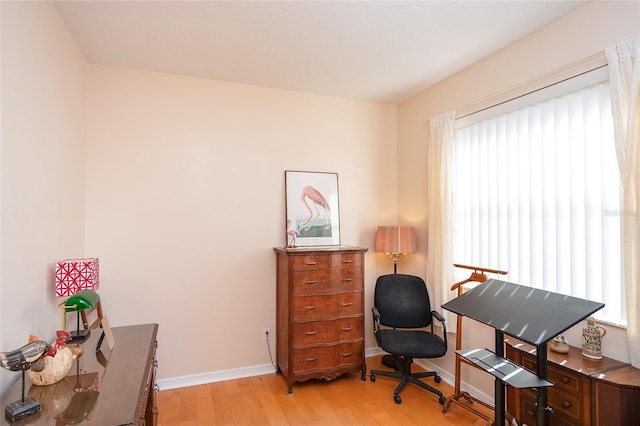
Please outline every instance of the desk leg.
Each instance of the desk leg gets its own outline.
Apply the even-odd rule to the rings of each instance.
[[[539,387],[537,394],[536,422],[536,426],[545,426],[549,424],[548,390],[547,387]],[[537,361],[536,372],[537,376],[542,379],[547,379],[547,347],[545,342],[536,347],[536,363]]]
[[[505,393],[505,385],[500,379],[496,378],[494,386],[494,397],[495,415],[494,426],[505,426],[505,421],[506,402]],[[499,357],[504,357],[504,333],[495,328],[495,354]]]

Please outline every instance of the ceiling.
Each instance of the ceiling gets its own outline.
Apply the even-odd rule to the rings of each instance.
[[[583,5],[589,1],[266,1],[134,1],[54,0],[54,5],[90,62],[139,69],[186,75],[274,88],[393,104],[398,103]]]

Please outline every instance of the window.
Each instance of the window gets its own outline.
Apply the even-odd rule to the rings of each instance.
[[[613,137],[609,85],[605,68],[456,121],[453,168],[453,254],[455,263],[485,266],[509,271],[508,281],[606,303],[605,308],[596,314],[600,319],[617,324],[625,324],[620,246],[620,182]]]

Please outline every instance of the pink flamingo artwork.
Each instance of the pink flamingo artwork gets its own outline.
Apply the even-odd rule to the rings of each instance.
[[[309,224],[309,227],[314,222],[320,218],[321,213],[319,207],[323,209],[327,220],[327,229],[330,225],[330,207],[328,202],[320,192],[311,186],[307,186],[302,189],[301,196],[301,200],[309,212],[309,217],[299,225],[301,226]],[[311,208],[307,202],[307,198],[311,201],[316,211],[315,215]]]
[[[291,224],[292,220],[288,218],[286,226],[287,230],[287,235],[292,238],[288,241],[288,246],[291,247],[295,247],[295,243],[296,237],[299,233],[295,228],[295,226],[293,229],[289,230],[289,228]]]

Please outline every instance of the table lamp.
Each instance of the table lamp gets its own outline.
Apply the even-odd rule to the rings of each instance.
[[[410,253],[414,253],[417,249],[416,237],[413,226],[378,226],[376,236],[375,248],[377,252],[384,252],[394,263],[394,274],[397,273],[397,264],[398,260]]]
[[[71,296],[59,306],[63,311],[63,329],[66,329],[66,316],[67,312],[77,312],[77,324],[76,331],[71,331],[71,341],[84,340],[89,337],[90,330],[80,330],[80,312],[96,305],[100,299],[99,295],[93,291],[98,289],[99,285],[99,258],[83,258],[79,259],[69,259],[58,262],[56,266],[56,296],[60,297]]]

